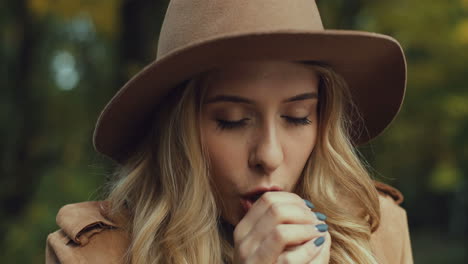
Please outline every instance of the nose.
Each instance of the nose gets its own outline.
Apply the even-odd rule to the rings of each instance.
[[[283,161],[284,156],[282,146],[276,131],[275,127],[270,127],[261,132],[256,138],[257,139],[251,152],[249,158],[249,166],[254,169],[260,171],[265,174],[270,174],[274,171],[280,166]]]

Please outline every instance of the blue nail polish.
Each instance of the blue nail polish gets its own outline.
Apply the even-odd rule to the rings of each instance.
[[[326,224],[318,224],[317,226],[316,224],[316,228],[319,230],[317,231],[324,232],[328,230],[328,225]]]
[[[319,220],[321,221],[325,221],[327,219],[326,215],[323,214],[319,212],[314,212]]]
[[[309,201],[304,199],[304,200],[306,204],[310,209],[314,209],[316,207]]]
[[[324,243],[325,239],[324,237],[321,237],[317,238],[314,242],[314,244],[318,247]]]

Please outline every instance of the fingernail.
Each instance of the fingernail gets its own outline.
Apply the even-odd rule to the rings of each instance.
[[[319,220],[321,221],[325,221],[327,219],[326,215],[323,214],[319,212],[314,212]]]
[[[311,209],[315,208],[315,206],[309,201],[305,199],[304,200],[307,206]]]
[[[325,239],[324,237],[321,237],[317,238],[314,242],[314,244],[318,247],[324,243]]]
[[[317,226],[316,224],[316,228],[319,230],[317,231],[324,232],[328,230],[328,225],[326,224],[318,224]]]

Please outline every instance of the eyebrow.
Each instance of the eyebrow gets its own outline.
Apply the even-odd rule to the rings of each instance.
[[[219,102],[231,102],[238,103],[255,104],[255,101],[247,98],[238,96],[230,95],[218,95],[206,101],[205,104],[209,104]],[[290,98],[288,98],[282,101],[282,103],[285,103],[310,99],[314,99],[318,98],[318,94],[314,92],[312,93],[305,93],[296,95]]]

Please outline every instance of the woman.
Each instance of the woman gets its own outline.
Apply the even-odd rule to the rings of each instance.
[[[354,147],[373,139],[386,128],[399,111],[405,90],[406,76],[405,60],[400,45],[392,38],[372,33],[324,30],[315,3],[309,0],[267,0],[245,1],[173,0],[168,8],[159,41],[157,59],[131,80],[116,94],[101,114],[94,135],[95,149],[120,163],[119,169],[106,201],[74,204],[63,207],[56,218],[61,230],[49,235],[46,259],[50,263],[413,263],[405,211],[397,205],[402,202],[402,194],[392,187],[371,180]]]

